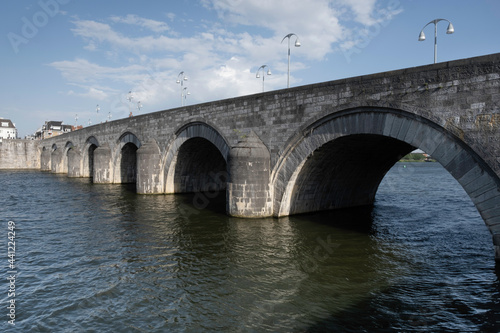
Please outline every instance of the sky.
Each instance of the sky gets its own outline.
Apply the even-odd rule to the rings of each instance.
[[[32,134],[47,121],[62,121],[66,124],[84,126],[128,117],[131,112],[136,115],[228,98],[261,93],[263,87],[267,91],[287,88],[288,58],[288,42],[290,42],[290,83],[292,87],[434,63],[434,24],[425,25],[437,18],[447,19],[454,25],[455,33],[446,35],[448,21],[438,22],[438,63],[500,52],[500,1],[496,0],[189,0],[164,1],[156,0],[4,0],[0,18],[0,117],[11,119],[15,123],[21,137]],[[422,28],[427,39],[420,43],[417,38]],[[186,77],[181,87],[176,80]],[[294,47],[297,38],[302,46]],[[272,75],[262,75],[269,69]]]

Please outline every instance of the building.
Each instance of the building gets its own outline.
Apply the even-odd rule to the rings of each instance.
[[[17,137],[17,130],[14,123],[9,119],[1,118],[0,116],[0,142],[4,139],[16,139]]]
[[[35,133],[35,139],[45,139],[63,134],[64,133],[70,132],[74,129],[72,125],[64,125],[62,121],[46,121],[44,125]]]

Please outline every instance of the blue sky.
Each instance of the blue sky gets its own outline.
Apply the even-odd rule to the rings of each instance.
[[[273,75],[265,77],[265,91],[287,88],[287,40],[280,42],[288,33],[296,33],[302,46],[294,48],[295,36],[291,38],[291,87],[433,63],[433,24],[425,27],[426,41],[418,42],[419,31],[431,20],[441,17],[450,20],[456,29],[454,34],[446,35],[447,22],[438,23],[438,62],[453,60],[500,52],[500,1],[496,0],[336,0],[332,1],[322,0],[184,0],[170,1],[148,0],[135,1],[113,0],[25,0],[21,1],[4,1],[0,19],[1,38],[0,117],[12,119],[22,137],[33,132],[47,120],[61,120],[68,124],[88,124],[127,117],[131,111],[137,115],[181,106],[181,86],[175,82],[182,70],[188,78],[184,85],[190,93],[185,100],[187,105],[262,92],[262,80],[255,77],[260,65],[267,65]],[[127,100],[128,91],[133,91],[132,103]],[[139,99],[143,108],[136,109]]]

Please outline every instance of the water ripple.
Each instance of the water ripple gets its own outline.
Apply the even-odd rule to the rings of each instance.
[[[16,221],[18,277],[16,295],[19,304],[16,330],[30,332],[365,332],[415,332],[430,331],[500,332],[500,287],[492,256],[491,237],[470,200],[449,174],[433,162],[411,167],[411,173],[397,165],[386,177],[380,186],[374,210],[334,212],[275,219],[246,220],[227,217],[219,211],[204,210],[188,216],[183,213],[192,202],[192,195],[136,196],[126,186],[110,185],[94,186],[85,179],[70,179],[48,173],[28,172],[0,172],[0,181],[9,195],[0,196],[4,217]],[[7,302],[7,294],[0,294],[2,303]]]

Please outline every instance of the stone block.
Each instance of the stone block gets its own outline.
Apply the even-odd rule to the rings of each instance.
[[[461,150],[461,148],[455,143],[450,140],[443,140],[432,153],[432,157],[439,161],[441,164],[445,166],[449,164],[451,160],[457,156]]]
[[[136,192],[142,194],[156,194],[164,192],[163,171],[161,167],[161,155],[159,147],[155,141],[144,143],[137,151],[137,169]]]
[[[102,146],[94,149],[94,164],[93,168],[94,172],[93,177],[93,182],[97,184],[104,183],[102,184],[113,183],[112,172],[113,174],[112,166],[111,151],[109,146]]]
[[[68,164],[68,177],[80,177],[82,176],[81,163],[82,159],[81,154],[79,150],[75,148],[71,148],[68,152],[67,154]]]

